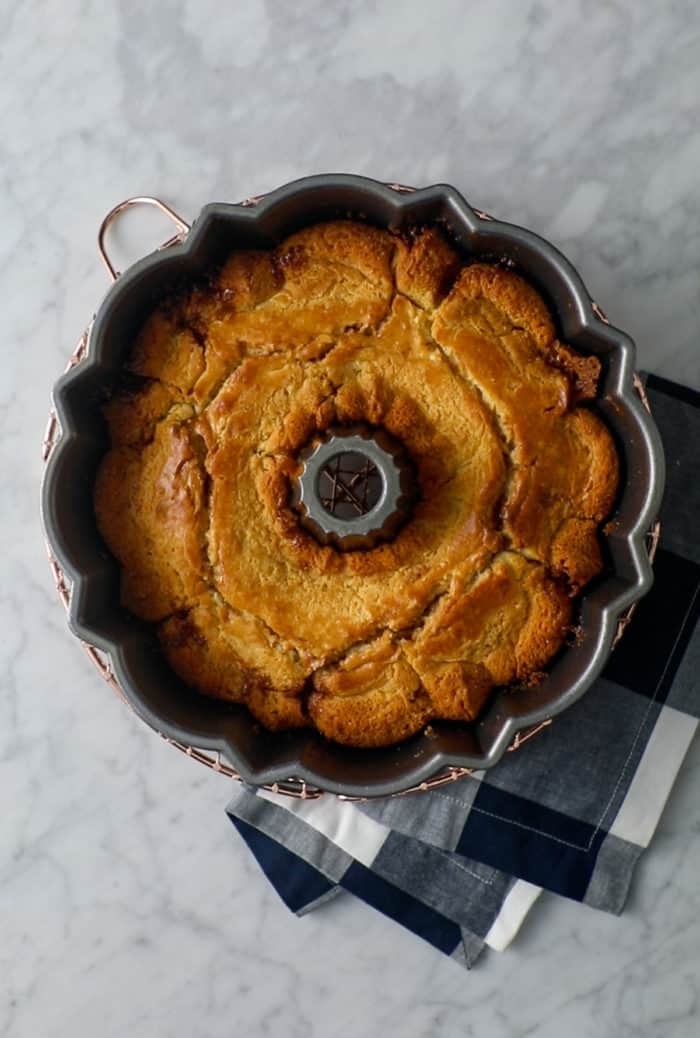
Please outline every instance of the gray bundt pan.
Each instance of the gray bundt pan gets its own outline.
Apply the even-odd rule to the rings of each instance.
[[[355,175],[321,175],[293,182],[248,205],[212,204],[205,206],[184,240],[135,262],[109,289],[92,325],[86,359],[57,381],[53,398],[62,434],[48,461],[42,492],[43,521],[49,545],[72,584],[68,623],[77,637],[109,654],[115,676],[133,709],[153,728],[184,745],[220,752],[249,783],[264,784],[296,777],[327,791],[358,796],[388,795],[418,784],[450,766],[488,768],[499,760],[518,732],[556,715],[579,699],[600,673],[610,653],[620,615],[646,593],[654,579],[644,540],[660,505],[664,479],[664,458],[658,433],[633,386],[636,347],[627,335],[600,320],[578,273],[561,253],[533,232],[477,214],[454,188],[442,184],[409,192]],[[599,397],[591,406],[613,432],[622,460],[621,488],[604,545],[606,572],[588,587],[580,602],[580,642],[561,651],[538,686],[514,693],[497,691],[483,716],[474,724],[441,723],[395,747],[358,751],[333,745],[312,731],[273,734],[259,729],[245,709],[202,697],[185,685],[166,665],[153,630],[120,607],[118,568],[97,531],[92,502],[94,474],[108,441],[100,404],[118,379],[120,368],[141,323],[166,292],[221,262],[232,248],[269,247],[303,225],[338,217],[352,217],[397,230],[436,221],[447,229],[466,259],[507,260],[543,293],[555,316],[560,337],[584,354],[597,354],[603,367]]]

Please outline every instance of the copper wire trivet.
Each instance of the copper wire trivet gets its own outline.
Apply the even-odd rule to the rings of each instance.
[[[155,207],[172,219],[178,229],[176,235],[161,245],[161,250],[183,239],[191,226],[161,200],[148,196],[139,196],[125,201],[114,207],[103,220],[98,233],[98,249],[112,279],[116,280],[119,275],[108,256],[104,243],[106,231],[117,216],[126,209],[138,204],[145,204]],[[244,781],[243,777],[232,767],[223,760],[219,751],[212,752],[184,744],[154,729],[168,743],[186,755],[227,778]],[[286,780],[262,785],[265,790],[298,799],[317,799],[326,794],[324,790],[309,784],[302,778],[291,776]],[[108,654],[81,640],[81,645],[102,678],[126,705],[130,705],[114,674]],[[474,773],[474,768],[450,766],[429,779],[390,796],[396,797],[435,789]],[[69,606],[71,590],[64,573],[46,541],[49,563],[58,595],[65,609]],[[60,437],[60,425],[53,407],[50,412],[42,447],[42,456],[45,464]],[[552,719],[547,719],[517,733],[507,752],[513,752],[552,724]],[[66,372],[84,359],[88,347],[90,325],[83,333],[66,367]],[[646,544],[649,559],[652,564],[658,548],[661,526],[658,520],[647,533]],[[631,620],[638,603],[634,602],[619,618],[612,648],[618,644]],[[651,413],[650,404],[641,379],[635,372],[633,378],[634,387],[647,411]],[[607,325],[608,319],[598,304],[592,301],[592,307],[597,317]],[[338,799],[357,802],[368,798],[338,794]],[[255,205],[266,196],[262,195],[245,200],[242,204],[248,206]],[[387,186],[402,192],[413,191],[411,187],[393,183]],[[475,210],[482,219],[494,219],[488,213]]]

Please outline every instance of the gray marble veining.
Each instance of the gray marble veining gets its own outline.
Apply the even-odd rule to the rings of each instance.
[[[453,182],[479,207],[542,232],[569,254],[608,316],[637,338],[641,366],[700,387],[700,11],[691,0],[662,4],[568,0],[433,0],[432,4],[336,0],[138,3],[1,3],[0,254],[4,341],[0,396],[4,549],[0,558],[0,814],[0,1036],[84,1034],[303,1036],[451,1035],[689,1038],[700,1028],[699,746],[692,748],[656,837],[641,863],[628,909],[620,920],[543,896],[508,952],[486,955],[469,975],[363,905],[341,900],[302,920],[295,920],[277,899],[223,816],[228,784],[163,744],[112,698],[67,632],[48,576],[37,513],[41,442],[51,386],[107,285],[93,246],[96,226],[110,205],[132,193],[158,193],[190,217],[208,200],[237,200],[309,172],[347,170],[410,183]],[[164,237],[158,219],[131,217],[111,240],[121,264]]]

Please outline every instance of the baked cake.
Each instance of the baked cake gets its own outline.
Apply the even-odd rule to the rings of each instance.
[[[516,686],[536,680],[571,628],[573,598],[602,568],[598,529],[614,503],[619,463],[609,431],[585,404],[595,395],[600,363],[558,341],[551,315],[539,294],[521,277],[497,264],[465,263],[438,229],[429,226],[402,237],[350,220],[304,228],[271,251],[238,251],[204,284],[167,300],[146,320],[127,362],[124,387],[104,406],[112,443],[100,466],[95,489],[96,514],[103,537],[120,563],[122,604],[139,617],[154,623],[168,663],[194,690],[244,705],[269,729],[314,726],[331,740],[358,747],[389,746],[437,719],[474,720],[494,686]],[[302,454],[325,431],[359,424],[387,432],[411,457],[417,489],[410,516],[393,538],[363,550],[344,551],[319,541],[301,522],[292,497]]]

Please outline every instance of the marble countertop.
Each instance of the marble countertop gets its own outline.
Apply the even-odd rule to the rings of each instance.
[[[176,752],[141,725],[104,687],[64,624],[48,572],[38,519],[40,455],[50,389],[107,285],[95,248],[95,227],[112,204],[132,194],[158,193],[191,218],[206,200],[237,200],[310,172],[353,171],[408,183],[453,182],[477,206],[540,231],[568,253],[610,318],[637,338],[641,366],[700,388],[700,11],[693,1],[651,5],[622,0],[590,5],[580,0],[435,0],[431,3],[328,0],[152,3],[35,2],[2,7],[0,252],[4,348],[0,395],[4,546],[0,590],[0,815],[0,1036],[124,1035],[367,1036],[638,1036],[684,1038],[700,1031],[700,746],[692,747],[652,846],[642,859],[625,914],[617,919],[543,895],[513,945],[504,954],[486,953],[469,975],[364,905],[343,898],[299,921],[280,903],[223,814],[229,783]],[[147,215],[128,218],[112,242],[121,265],[163,239],[163,224]]]

